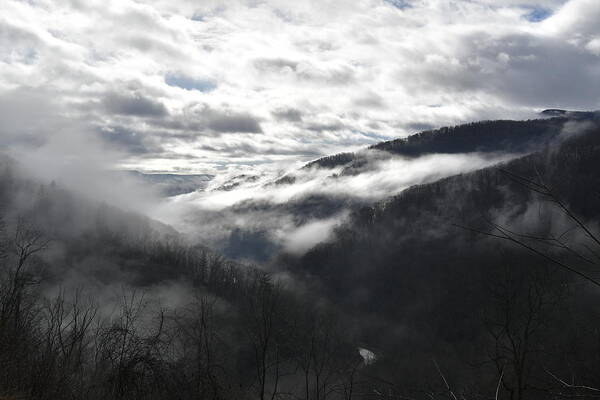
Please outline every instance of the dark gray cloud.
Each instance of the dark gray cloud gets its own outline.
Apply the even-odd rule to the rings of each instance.
[[[143,134],[130,130],[124,127],[117,126],[115,127],[104,127],[99,130],[100,137],[111,144],[116,146],[120,149],[125,150],[130,153],[138,154],[157,153],[163,149],[155,143],[150,144],[146,142],[152,141],[152,139],[145,138]]]
[[[495,48],[506,51],[513,50],[510,54],[506,70],[490,79],[490,85],[511,102],[543,108],[556,107],[584,109],[600,102],[600,82],[597,78],[598,70],[589,66],[598,63],[598,57],[567,44],[557,43],[551,39],[525,37],[521,35],[513,35],[506,38],[505,43],[494,43]]]
[[[225,133],[263,133],[262,129],[258,120],[249,114],[239,113],[214,113],[208,122],[207,126],[216,132]]]
[[[165,106],[161,102],[145,97],[139,93],[122,94],[114,92],[110,92],[103,98],[103,105],[108,112],[121,115],[137,116],[142,117],[162,117],[168,115],[168,112]]]
[[[301,122],[304,114],[300,110],[292,108],[282,108],[284,109],[279,109],[272,111],[272,114],[277,120],[282,121],[297,122]]]
[[[206,105],[191,105],[185,113],[170,116],[166,118],[158,118],[147,121],[156,127],[176,131],[180,131],[184,133],[172,134],[157,133],[165,138],[179,138],[183,140],[192,140],[199,135],[213,136],[217,136],[221,134],[246,133],[263,133],[259,119],[251,114],[247,113],[224,109],[218,109],[210,107]]]
[[[373,92],[370,92],[354,100],[354,104],[357,106],[367,108],[381,108],[385,107],[385,102],[383,98],[378,94]]]
[[[322,153],[308,146],[280,147],[268,144],[257,144],[246,141],[227,144],[219,146],[203,145],[199,146],[200,149],[227,155],[229,157],[235,158],[250,157],[255,155],[278,156],[316,157],[324,155]]]
[[[462,93],[492,93],[513,105],[520,105],[542,108],[556,107],[576,109],[584,109],[600,102],[600,82],[597,78],[600,70],[589,67],[598,61],[598,57],[569,43],[559,42],[552,37],[524,34],[494,35],[478,32],[464,35],[461,39],[464,55],[458,54],[452,57],[424,54],[422,63],[401,70],[396,80],[414,91],[430,91],[442,94],[447,92]],[[477,58],[473,58],[473,54],[477,54]]]
[[[324,123],[314,122],[316,123],[308,123],[305,127],[307,130],[316,132],[331,131],[339,131],[344,129],[347,127],[343,124],[338,122]]]

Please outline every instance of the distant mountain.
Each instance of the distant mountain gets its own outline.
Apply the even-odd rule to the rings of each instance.
[[[349,171],[363,167],[369,154],[374,151],[379,151],[394,155],[409,157],[417,157],[429,154],[451,154],[477,152],[488,153],[499,152],[524,154],[539,149],[559,135],[563,124],[569,119],[561,115],[560,118],[520,121],[502,120],[477,122],[468,124],[425,131],[403,138],[379,143],[368,147],[365,151],[357,153],[343,153],[321,158],[307,164],[304,168],[330,168],[344,166]]]
[[[596,119],[596,120],[600,119],[600,111],[571,111],[559,109],[547,109],[543,111],[542,110],[541,115],[547,117],[564,117],[572,119]]]
[[[600,112],[589,112],[549,109],[539,113],[543,117],[551,117],[546,119],[519,121],[506,120],[484,121],[450,127],[424,131],[404,138],[379,143],[368,147],[367,151],[376,150],[407,157],[416,157],[428,154],[450,154],[476,152],[495,152],[518,153],[523,154],[540,149],[559,135],[565,122],[572,120],[594,120],[600,119]],[[366,158],[360,153],[342,153],[321,158],[306,164],[304,168],[331,168],[341,166],[347,166],[349,170],[363,166]]]
[[[144,173],[137,171],[123,171],[122,173],[128,176],[134,177],[142,182],[150,185],[156,188],[162,195],[167,197],[190,193],[199,190],[205,189],[214,177],[214,175],[206,174],[195,174],[190,175],[180,174],[154,174]]]
[[[252,183],[257,182],[261,177],[257,175],[241,174],[233,177],[229,179],[222,184],[212,190],[221,191],[230,191],[246,183]]]

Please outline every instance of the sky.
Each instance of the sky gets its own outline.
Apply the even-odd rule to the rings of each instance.
[[[259,170],[277,165],[294,165],[336,152],[353,150],[387,139],[401,137],[429,128],[485,119],[509,118],[514,119],[532,118],[544,108],[599,109],[600,101],[600,1],[596,0],[226,0],[100,0],[1,0],[0,5],[0,145],[27,159],[73,166],[96,164],[109,168],[134,169],[149,172],[210,173]]]

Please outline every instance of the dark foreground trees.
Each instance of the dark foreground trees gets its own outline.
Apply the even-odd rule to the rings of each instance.
[[[3,227],[0,287],[0,396],[39,399],[314,399],[357,398],[351,392],[357,369],[366,368],[350,334],[344,333],[329,307],[305,300],[276,282],[267,273],[249,268],[239,268],[211,254],[176,243],[142,243],[146,258],[189,268],[190,285],[177,306],[164,306],[160,297],[150,293],[150,289],[115,285],[111,299],[94,300],[85,287],[67,288],[51,284],[55,267],[45,263],[44,252],[52,251],[52,242],[31,223],[19,218]]]
[[[2,251],[1,301],[2,319],[0,363],[0,395],[10,398],[52,399],[299,399],[311,400],[394,399],[493,399],[593,398],[596,393],[594,371],[600,364],[596,317],[579,312],[590,307],[576,303],[588,300],[572,297],[572,286],[564,276],[543,265],[532,265],[530,258],[508,252],[485,270],[484,277],[473,277],[488,296],[481,304],[472,303],[472,319],[455,318],[449,327],[447,318],[457,311],[448,303],[449,316],[424,315],[425,324],[419,335],[411,338],[402,331],[408,329],[388,320],[358,321],[323,300],[293,292],[265,272],[233,266],[220,258],[174,243],[164,246],[145,242],[143,248],[154,257],[189,266],[191,284],[178,304],[168,305],[149,288],[115,287],[111,299],[93,300],[85,288],[69,289],[48,285],[43,253],[51,250],[52,242],[30,224],[19,220],[5,228]],[[374,355],[359,349],[373,337],[382,339]],[[395,336],[394,346],[385,340]],[[436,325],[441,331],[430,334]]]

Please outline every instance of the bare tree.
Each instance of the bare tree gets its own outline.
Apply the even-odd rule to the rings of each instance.
[[[485,327],[491,339],[489,357],[501,378],[501,385],[511,400],[523,400],[532,388],[541,389],[536,383],[536,369],[539,370],[540,359],[546,350],[547,343],[544,336],[553,320],[552,313],[558,309],[565,296],[564,286],[556,283],[551,270],[532,267],[523,269],[518,265],[506,266],[487,288],[492,299],[492,306],[485,310],[483,317]]]
[[[49,399],[70,396],[83,396],[87,389],[86,374],[88,374],[87,362],[91,337],[90,333],[92,325],[97,313],[97,306],[91,302],[84,302],[81,290],[75,290],[72,297],[68,299],[62,289],[54,299],[46,300],[43,310],[40,346],[33,370],[33,378],[31,386],[32,396],[42,399]]]
[[[263,274],[256,277],[246,300],[246,304],[242,309],[245,331],[251,345],[254,358],[254,366],[256,378],[257,394],[260,400],[274,399],[278,397],[280,381],[283,373],[282,368],[284,361],[282,357],[280,323],[284,320],[283,316],[281,288],[277,285],[272,283],[268,275]]]
[[[37,254],[46,249],[49,242],[34,225],[22,218],[18,218],[11,234],[7,234],[1,259],[2,265],[0,272],[0,366],[0,387],[9,392],[22,392],[28,390],[31,373],[29,366],[35,353],[36,339],[38,328],[37,321],[39,313],[36,293],[32,290],[40,280],[34,268]]]
[[[564,293],[559,293],[554,286],[548,283],[547,278],[542,278],[543,271],[531,268],[525,271],[528,276],[511,273],[513,281],[506,279],[500,280],[491,292],[496,299],[499,307],[494,318],[487,318],[486,325],[490,334],[494,339],[495,349],[491,356],[499,373],[503,375],[501,382],[504,389],[509,392],[511,399],[522,399],[526,390],[531,387],[528,381],[533,358],[541,349],[536,335],[546,327],[552,314],[551,310],[564,298]],[[597,277],[600,272],[600,238],[593,230],[557,193],[544,179],[538,169],[534,167],[536,178],[528,178],[506,170],[501,170],[509,179],[534,194],[541,203],[553,205],[558,214],[562,216],[571,224],[558,233],[548,232],[524,232],[498,223],[491,220],[486,220],[489,230],[477,229],[456,225],[464,229],[511,243],[539,257],[546,262],[599,288],[600,282]],[[570,384],[552,372],[543,367],[546,374],[558,389],[546,389],[549,394],[558,397],[576,397],[597,396],[600,390],[590,386]],[[526,283],[525,295],[521,292]]]
[[[13,261],[12,267],[9,260],[5,268],[1,293],[0,326],[5,327],[11,324],[18,329],[22,316],[22,307],[25,293],[27,288],[38,283],[39,281],[31,267],[32,265],[31,261],[34,256],[48,247],[50,241],[46,239],[41,231],[31,223],[19,217],[17,221],[13,238],[8,245]]]
[[[96,368],[103,372],[105,378],[101,385],[109,389],[109,395],[117,399],[122,399],[134,394],[138,396],[151,393],[155,396],[159,396],[163,387],[163,363],[162,356],[168,344],[165,340],[164,329],[165,317],[163,312],[159,312],[155,318],[147,318],[148,302],[143,294],[138,294],[137,290],[131,290],[122,296],[121,307],[117,315],[108,326],[101,328]]]
[[[220,354],[218,353],[220,337],[216,323],[215,306],[217,302],[217,298],[204,295],[199,295],[183,314],[177,314],[172,317],[173,325],[176,330],[173,335],[180,349],[177,356],[189,365],[191,371],[188,376],[190,386],[187,392],[195,397],[216,400],[226,398],[225,377],[221,377],[226,368],[221,364]]]
[[[558,234],[546,234],[542,235],[528,232],[520,232],[487,219],[486,221],[491,230],[485,231],[456,224],[454,226],[495,238],[510,242],[540,257],[558,267],[580,277],[596,286],[600,286],[600,281],[594,275],[600,272],[600,238],[555,192],[544,180],[536,168],[537,180],[530,179],[506,170],[501,171],[508,177],[532,192],[540,196],[542,200],[554,205],[574,224]],[[582,243],[578,246],[565,240],[566,236],[576,230],[581,231],[590,243]],[[556,251],[560,251],[571,258],[565,260],[556,256]],[[593,272],[588,270],[593,266]]]

